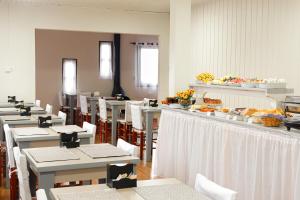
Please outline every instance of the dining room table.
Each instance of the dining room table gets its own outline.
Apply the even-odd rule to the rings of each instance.
[[[63,125],[64,120],[56,115],[41,114],[37,114],[37,115],[26,116],[14,115],[0,116],[0,141],[4,141],[4,133],[3,126],[4,124],[8,124],[10,128],[25,127],[39,126],[38,125],[38,119],[40,116],[43,117],[51,116],[52,120],[52,125]]]
[[[21,113],[21,109],[19,108],[11,107],[1,108],[0,106],[0,116],[9,115],[19,115]],[[41,108],[42,107],[33,106],[31,107],[30,108],[30,113],[33,114],[46,114],[46,113],[45,109]]]
[[[77,181],[87,181],[106,178],[107,174],[107,164],[126,163],[134,164],[134,172],[135,170],[135,165],[139,162],[139,158],[135,157],[124,151],[110,144],[103,143],[99,144],[79,145],[81,146],[76,148],[54,147],[44,147],[23,149],[22,152],[26,155],[30,173],[30,181],[31,191],[34,193],[36,186],[36,180],[38,179],[39,184],[38,185],[39,188],[45,189],[47,196],[49,197],[50,188],[53,188],[55,183],[61,183]]]
[[[152,159],[152,149],[153,141],[152,143],[153,137],[153,125],[154,117],[160,118],[159,117],[159,116],[161,112],[161,108],[159,107],[157,107],[143,106],[142,109],[143,114],[145,118],[145,125],[146,131],[145,129],[146,141],[146,148],[145,161],[150,162]]]
[[[60,137],[61,133],[68,133],[77,132],[78,134],[78,139],[80,139],[80,144],[90,144],[90,139],[93,138],[93,135],[89,133],[84,129],[76,125],[60,125],[58,126],[54,126],[47,128],[32,127],[12,128],[11,131],[14,141],[20,149],[28,148],[45,147],[56,146],[60,146]]]
[[[0,108],[11,108],[16,106],[16,104],[12,102],[0,102]],[[35,106],[35,103],[28,102],[24,102],[24,106],[27,107],[31,107]]]
[[[211,198],[197,191],[193,187],[188,186],[176,179],[172,178],[164,178],[166,179],[143,180],[137,181],[137,187],[120,189],[109,188],[106,184],[102,184],[82,186],[70,187],[58,188],[54,188],[50,189],[50,200],[84,200],[88,199],[99,200],[212,200]]]

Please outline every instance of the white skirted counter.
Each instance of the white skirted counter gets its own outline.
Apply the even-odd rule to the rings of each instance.
[[[284,128],[266,128],[261,126],[255,125],[212,117],[205,116],[199,113],[193,113],[188,111],[178,110],[163,109],[160,120],[157,152],[153,159],[153,164],[152,172],[153,176],[166,177],[174,177],[190,185],[194,185],[196,174],[200,173],[219,184],[234,190],[238,192],[238,200],[300,200],[300,133],[295,131],[291,132],[287,132]]]

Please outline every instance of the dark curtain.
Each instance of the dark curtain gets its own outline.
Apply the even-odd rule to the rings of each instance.
[[[119,34],[114,34],[114,69],[114,85],[112,93],[112,96],[116,96],[116,94],[121,94],[125,96],[124,90],[122,89],[120,79],[121,74],[120,69],[120,49],[121,35]]]

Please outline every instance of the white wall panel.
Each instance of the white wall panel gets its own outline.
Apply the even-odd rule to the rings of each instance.
[[[193,7],[192,14],[192,66],[193,74],[204,72],[213,72],[216,76],[233,75],[248,77],[268,78],[273,77],[288,79],[288,87],[295,88],[295,94],[300,96],[300,1],[294,0],[213,0]],[[228,97],[217,95],[222,97],[228,106],[256,106],[263,107],[268,105],[266,100],[260,99],[241,97]]]

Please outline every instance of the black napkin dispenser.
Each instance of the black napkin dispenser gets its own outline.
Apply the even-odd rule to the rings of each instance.
[[[8,96],[8,103],[14,103],[16,100],[16,96]]]
[[[24,107],[24,101],[23,100],[21,101],[17,101],[13,102],[15,103],[15,108],[20,108]]]
[[[137,187],[137,179],[133,179],[125,178],[118,180],[116,180],[119,175],[122,174],[133,174],[134,170],[133,171],[134,167],[133,164],[108,164],[107,167],[107,186],[111,188],[121,189],[128,188]]]
[[[41,128],[50,128],[48,127],[52,126],[52,118],[51,116],[43,117],[39,116],[38,119],[38,127]]]
[[[31,108],[30,107],[26,107],[22,106],[20,109],[20,116],[31,116]]]
[[[60,142],[61,146],[65,146],[67,148],[76,148],[80,146],[80,139],[78,139],[78,133],[76,132],[72,132],[74,133],[60,133]]]
[[[152,107],[158,107],[158,101],[155,99],[150,99],[149,102],[149,106]]]

